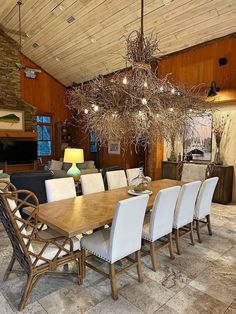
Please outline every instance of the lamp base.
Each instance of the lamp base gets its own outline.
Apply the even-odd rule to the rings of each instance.
[[[72,165],[67,172],[67,175],[73,177],[77,177],[81,175],[81,173],[79,169],[77,168],[76,163],[72,163]]]

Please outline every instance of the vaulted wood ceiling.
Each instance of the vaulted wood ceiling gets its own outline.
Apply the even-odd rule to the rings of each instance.
[[[130,32],[139,28],[140,22],[140,0],[23,0],[22,11],[22,30],[29,36],[24,38],[22,46],[22,52],[49,73],[68,87],[73,82],[81,82],[89,80],[97,75],[110,73],[126,66],[123,56],[125,55],[125,37]],[[160,55],[165,55],[213,39],[236,32],[236,0],[145,0],[145,14],[144,25],[146,34],[152,31],[160,37]],[[0,23],[5,29],[18,30],[18,13],[15,0],[4,0],[0,7]],[[66,21],[72,15],[76,20],[70,24]],[[14,39],[18,40],[17,36],[9,33]],[[32,47],[34,43],[38,44],[37,48]]]

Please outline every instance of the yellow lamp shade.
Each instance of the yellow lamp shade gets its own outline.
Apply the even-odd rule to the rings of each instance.
[[[83,149],[71,148],[66,148],[64,154],[64,162],[73,163],[80,163],[84,162],[84,154]]]
[[[79,177],[80,175],[80,170],[77,168],[76,163],[80,163],[84,162],[84,154],[83,149],[70,148],[66,148],[68,149],[65,149],[64,158],[64,162],[72,163],[72,164],[71,168],[67,171],[67,175],[70,176],[75,177]]]

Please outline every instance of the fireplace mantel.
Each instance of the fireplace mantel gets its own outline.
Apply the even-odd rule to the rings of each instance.
[[[18,131],[0,131],[0,138],[37,138],[38,134],[37,132],[32,132],[26,131],[28,132]]]

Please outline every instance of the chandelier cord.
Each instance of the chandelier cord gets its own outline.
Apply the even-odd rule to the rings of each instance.
[[[141,32],[140,43],[141,57],[143,54],[144,44],[143,40],[144,42],[144,0],[141,0]]]
[[[17,2],[18,8],[18,14],[19,12],[18,17],[19,33],[19,51],[21,52],[22,39],[21,36],[21,8],[22,2],[20,1]]]

